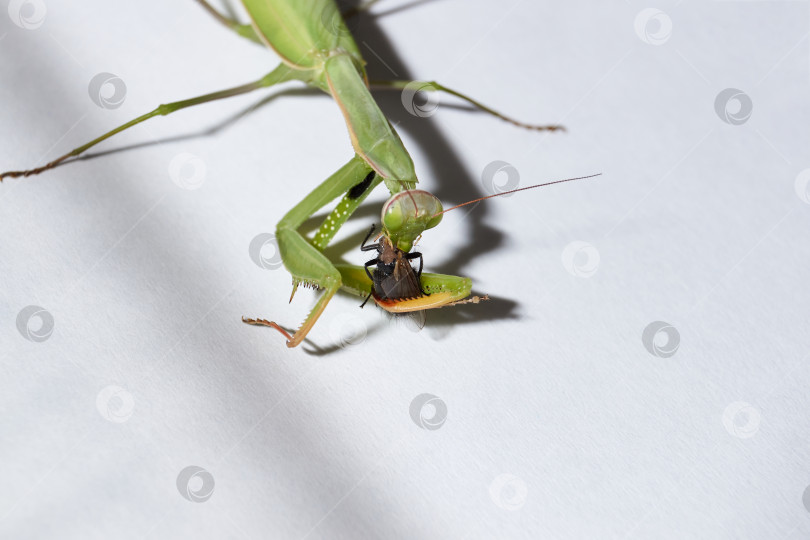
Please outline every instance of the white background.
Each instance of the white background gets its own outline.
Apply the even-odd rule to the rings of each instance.
[[[451,214],[419,244],[428,270],[469,276],[490,303],[433,311],[419,334],[346,294],[335,297],[303,346],[289,351],[278,332],[241,324],[241,315],[266,317],[295,328],[311,306],[314,293],[303,289],[289,306],[290,277],[284,269],[262,270],[248,256],[249,243],[352,155],[340,110],[323,94],[296,91],[254,108],[272,90],[192,109],[136,127],[98,148],[111,154],[76,162],[36,178],[7,180],[0,185],[0,536],[8,538],[807,538],[810,534],[810,485],[808,329],[810,193],[806,190],[810,143],[809,2],[635,2],[435,1],[420,3],[386,0],[353,25],[373,76],[434,79],[528,122],[565,124],[566,135],[524,131],[443,97],[430,119],[408,115],[395,92],[379,98],[413,156],[423,186],[451,204],[483,195],[483,167],[499,159],[518,170],[521,185],[599,172],[602,178],[524,193]],[[35,28],[22,29],[0,12],[0,170],[36,166],[159,104],[254,80],[275,66],[274,54],[228,33],[193,2],[44,1],[44,20],[32,4],[18,9]],[[358,264],[368,257],[356,248],[386,195],[381,188],[340,236],[330,255]],[[125,102],[113,110],[95,105],[87,90],[92,77],[106,71],[126,82]],[[204,468],[215,482],[210,500],[194,504],[180,495],[176,479],[188,465]],[[715,98],[728,87],[749,95],[754,111],[742,125],[726,124],[715,111]],[[421,429],[408,412],[414,399],[427,392],[447,406],[446,421],[437,429]],[[188,152],[205,168],[199,189],[182,189],[168,173],[171,160]],[[54,317],[53,333],[43,342],[24,339],[42,323],[36,316],[17,330],[18,313],[33,304]],[[642,341],[644,328],[661,320],[678,330],[678,342]]]

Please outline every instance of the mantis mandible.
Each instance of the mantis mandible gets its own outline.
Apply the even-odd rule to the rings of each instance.
[[[395,130],[372,97],[361,53],[346,24],[334,0],[241,0],[250,18],[250,24],[243,24],[224,16],[204,0],[197,0],[202,7],[240,36],[270,47],[281,59],[281,63],[266,75],[254,82],[185,100],[165,104],[114,129],[46,165],[33,169],[1,173],[0,179],[38,174],[59,165],[118,133],[156,116],[165,116],[181,109],[297,80],[330,94],[343,114],[355,155],[292,208],[277,225],[276,236],[282,260],[293,279],[293,295],[300,284],[324,291],[297,331],[290,334],[276,323],[260,319],[242,319],[246,323],[270,326],[285,334],[287,347],[295,347],[306,337],[337,290],[342,287],[365,297],[374,286],[365,267],[332,263],[322,252],[342,226],[376,186],[383,183],[391,195],[382,212],[382,231],[389,244],[407,255],[419,235],[440,223],[443,210],[440,201],[430,193],[416,189],[417,180],[412,159]],[[390,312],[407,312],[478,301],[478,297],[470,297],[472,284],[469,278],[421,272],[421,288],[427,295],[378,304]],[[560,126],[531,126],[511,119],[460,93],[433,82],[421,84],[421,90],[449,93],[488,113],[522,127],[539,130],[560,130]],[[340,197],[338,203],[310,240],[298,231],[305,221],[329,203]],[[414,81],[375,81],[375,86],[402,90]],[[357,10],[376,2],[371,0]]]

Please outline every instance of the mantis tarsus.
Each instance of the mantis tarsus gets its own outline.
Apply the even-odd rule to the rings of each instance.
[[[332,96],[342,111],[356,155],[312,191],[280,220],[277,226],[276,236],[283,263],[293,277],[293,294],[300,283],[324,291],[298,330],[292,335],[275,323],[260,319],[243,319],[246,323],[270,326],[285,334],[289,348],[300,344],[337,290],[342,287],[364,297],[372,290],[373,283],[365,267],[331,263],[322,252],[340,228],[376,186],[383,182],[392,196],[383,209],[382,231],[390,245],[407,255],[420,234],[440,223],[443,210],[437,198],[427,192],[415,190],[417,180],[412,160],[394,128],[381,111],[371,94],[362,56],[344,21],[335,0],[241,0],[250,18],[250,24],[242,24],[223,15],[204,0],[196,0],[202,7],[240,36],[270,47],[281,57],[282,62],[264,77],[250,83],[189,99],[161,105],[152,111],[136,118],[38,168],[0,173],[0,179],[38,174],[61,164],[120,132],[156,116],[165,116],[184,108],[250,92],[291,81],[298,81],[320,89]],[[390,312],[416,311],[461,303],[479,301],[478,297],[469,298],[472,286],[470,278],[421,273],[421,289],[428,295],[388,302],[374,301]],[[560,130],[560,126],[532,126],[509,118],[460,93],[433,82],[420,83],[420,90],[446,92],[484,111],[521,127],[549,131]],[[301,224],[338,196],[340,201],[310,240],[299,232]],[[403,90],[415,81],[373,81],[375,87]],[[377,1],[373,0],[354,10],[365,8]]]

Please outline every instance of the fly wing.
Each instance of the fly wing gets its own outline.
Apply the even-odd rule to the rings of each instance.
[[[426,321],[426,313],[425,309],[420,311],[415,311],[407,313],[410,322],[415,328],[411,329],[414,331],[418,331],[422,329],[425,325]]]
[[[423,296],[418,277],[416,273],[408,260],[398,259],[395,270],[391,279],[398,295],[397,298],[417,298]],[[408,312],[404,317],[398,317],[404,320],[406,325],[411,331],[418,332],[425,326],[426,320],[426,314],[424,310]]]
[[[400,259],[396,263],[394,271],[391,275],[385,278],[380,284],[386,298],[391,299],[406,299],[417,298],[423,296],[417,275],[407,260]]]

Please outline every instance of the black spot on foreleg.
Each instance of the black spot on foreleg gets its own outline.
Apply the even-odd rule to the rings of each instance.
[[[365,178],[364,180],[351,188],[347,194],[350,199],[356,199],[363,195],[368,188],[371,184],[374,178],[376,173],[372,170]]]

